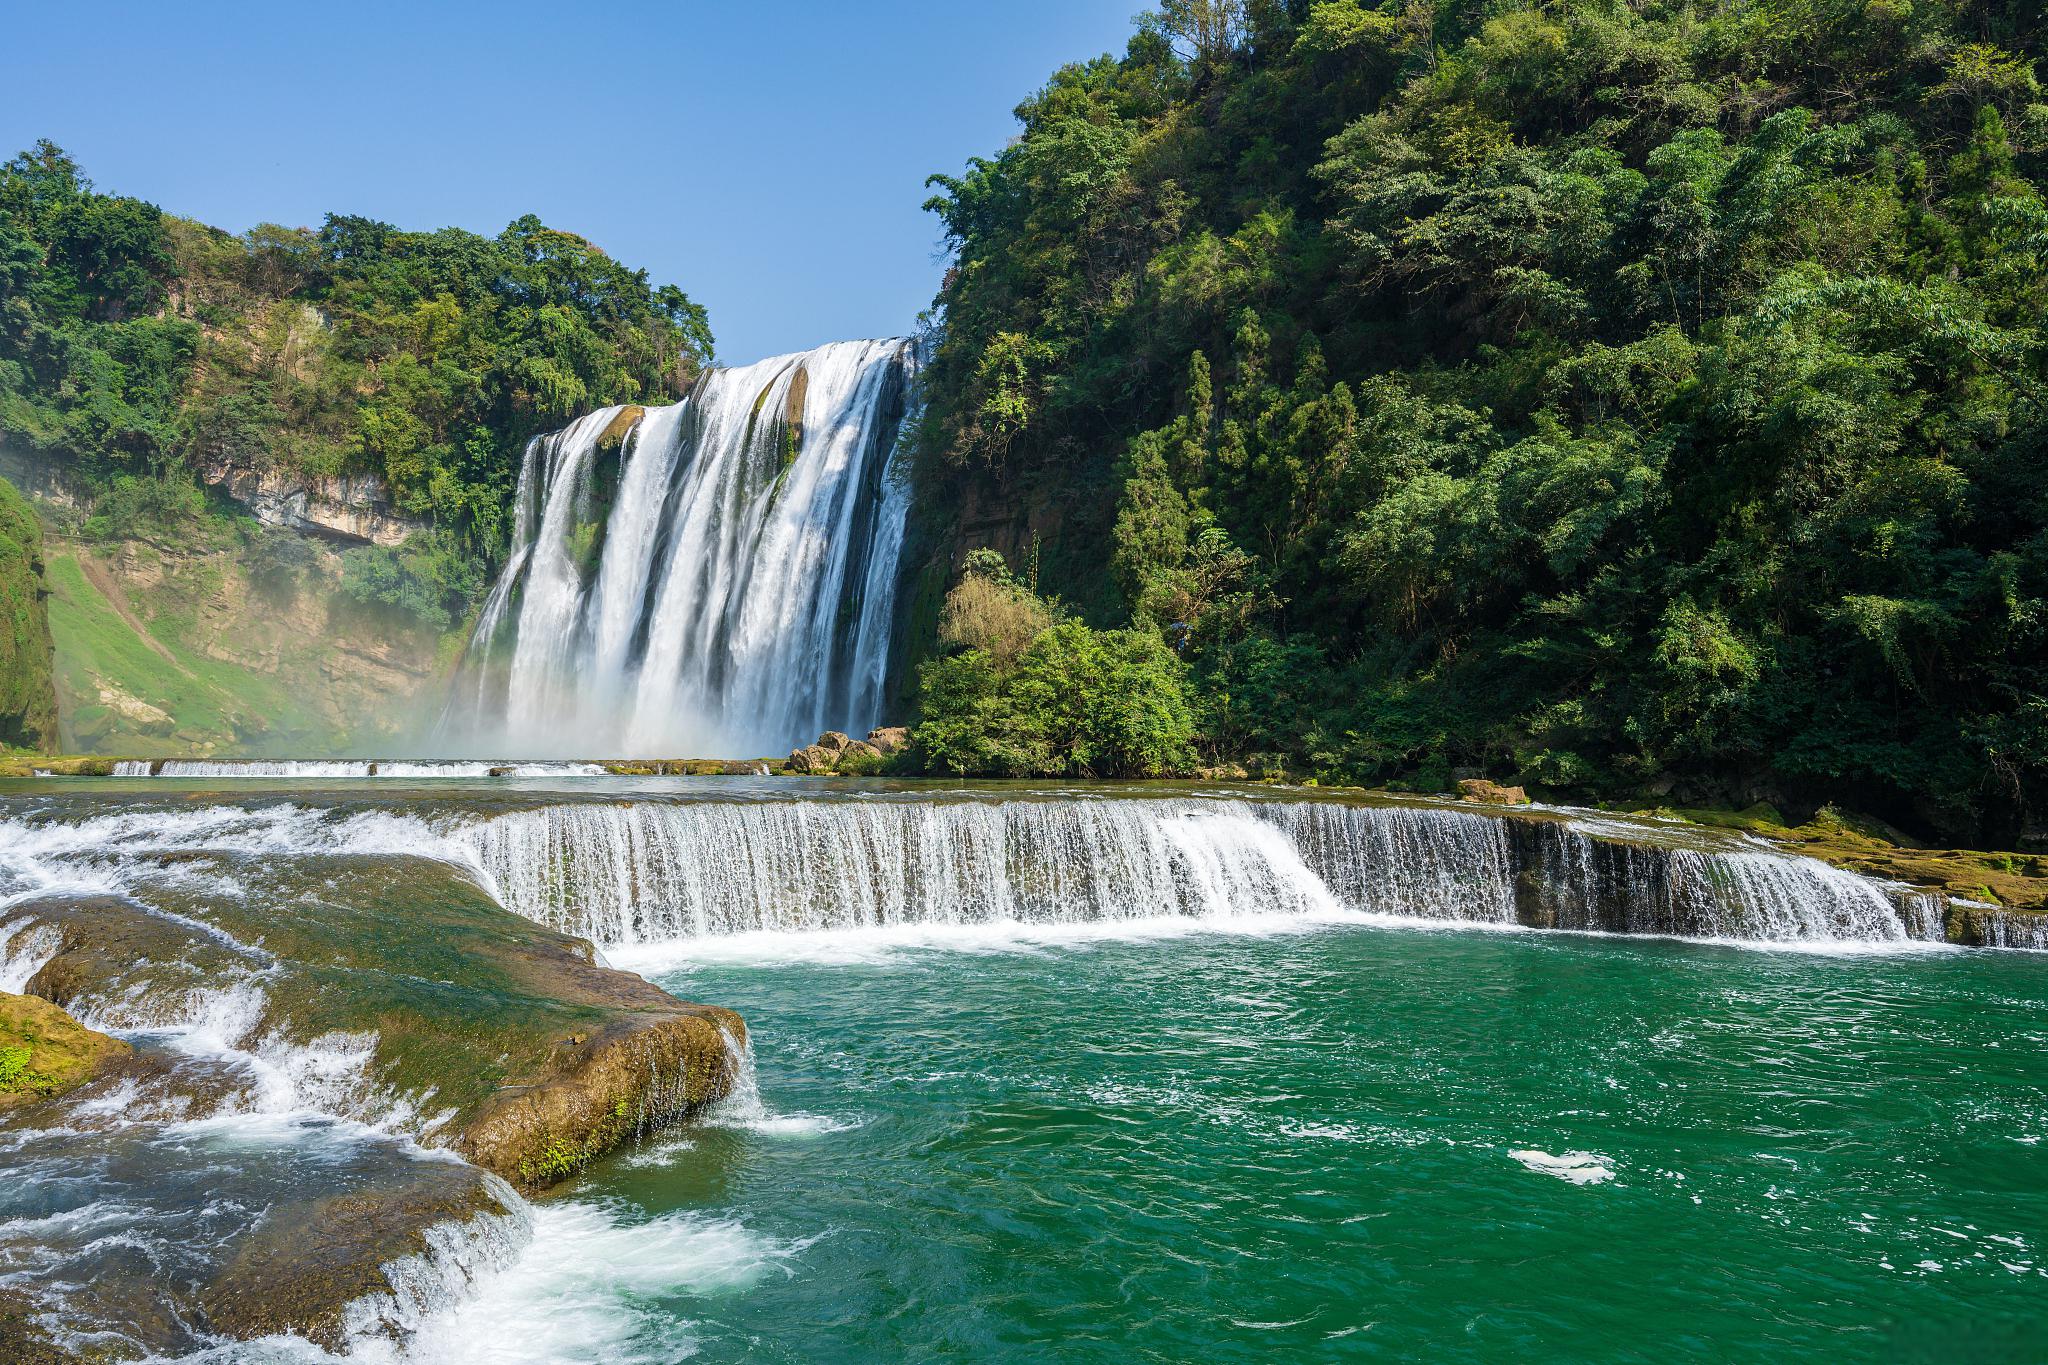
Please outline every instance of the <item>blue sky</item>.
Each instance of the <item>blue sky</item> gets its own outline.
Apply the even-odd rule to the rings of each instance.
[[[998,150],[1017,129],[1010,110],[1063,62],[1123,48],[1142,0],[1036,0],[1032,3],[871,0],[867,3],[533,3],[167,4],[23,3],[7,18],[8,74],[0,83],[0,156],[47,136],[70,150],[102,190],[143,196],[172,211],[238,231],[264,220],[315,226],[327,211],[369,214],[412,229],[456,225],[491,235],[525,211],[582,236],[708,305],[722,360],[739,363],[829,340],[906,332],[938,283],[937,221],[921,211],[924,177]]]

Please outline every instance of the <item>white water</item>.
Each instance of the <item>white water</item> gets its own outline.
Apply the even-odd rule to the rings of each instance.
[[[216,778],[299,778],[310,779],[399,778],[469,779],[495,776],[526,777],[604,776],[607,771],[601,764],[582,762],[494,762],[486,760],[141,760],[116,762],[114,777]]]
[[[1537,910],[1555,927],[1766,942],[1901,942],[1909,936],[1900,910],[1876,884],[1811,859],[1734,844],[1718,850],[1625,845],[1560,822],[1531,826],[1445,809],[1352,807],[1333,803],[1129,798],[1117,799],[563,803],[449,826],[448,837],[469,847],[500,903],[534,920],[614,946],[785,934],[1000,925],[1097,925],[1174,918],[1216,922],[1359,913],[1443,922],[1513,925]]]
[[[462,805],[408,815],[292,804],[119,811],[76,822],[28,818],[0,820],[0,909],[25,896],[127,894],[139,884],[201,883],[213,894],[244,895],[232,869],[164,856],[193,851],[259,857],[332,852],[422,857],[466,867],[485,890],[514,913],[613,947],[872,930],[1132,925],[1158,920],[1215,923],[1370,915],[1451,924],[1546,923],[1560,928],[1774,943],[1898,943],[1936,936],[1939,922],[1924,903],[1815,860],[1732,839],[1695,847],[1621,843],[1610,821],[1591,833],[1567,821],[1524,823],[1450,809],[1182,797],[942,799],[890,796],[844,799],[561,800],[498,812]],[[260,946],[226,943],[260,965]]]
[[[908,407],[915,357],[909,341],[839,343],[737,369],[709,371],[682,404],[647,409],[616,455],[600,447],[620,408],[594,413],[528,447],[515,508],[515,542],[474,633],[443,733],[454,744],[508,743],[524,752],[656,752],[741,758],[784,751],[830,728],[863,734],[879,721],[908,492],[890,470]]]

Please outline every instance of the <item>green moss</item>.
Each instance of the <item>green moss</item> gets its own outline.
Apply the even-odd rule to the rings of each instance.
[[[109,1062],[130,1052],[128,1046],[84,1027],[58,1007],[37,997],[0,994],[0,1110],[63,1093],[89,1080]]]
[[[210,749],[251,747],[268,741],[331,749],[345,740],[319,707],[319,698],[282,675],[263,673],[209,656],[194,598],[207,584],[166,579],[163,587],[146,591],[130,586],[131,623],[86,575],[79,558],[83,550],[53,545],[47,557],[50,629],[55,642],[57,690],[63,701],[66,747],[147,756],[185,756]]]
[[[1736,829],[1776,841],[1835,866],[1935,893],[2025,911],[2048,910],[2048,858],[2023,854],[1917,847],[1881,821],[1831,807],[1824,808],[1803,826],[1789,827],[1776,810],[1759,804],[1741,812],[1694,809],[1661,809],[1652,813],[1674,816],[1710,827]]]

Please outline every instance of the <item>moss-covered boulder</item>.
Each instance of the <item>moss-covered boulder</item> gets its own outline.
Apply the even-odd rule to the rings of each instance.
[[[89,1081],[132,1052],[128,1044],[86,1028],[58,1006],[35,996],[0,993],[0,1113],[67,1093]]]

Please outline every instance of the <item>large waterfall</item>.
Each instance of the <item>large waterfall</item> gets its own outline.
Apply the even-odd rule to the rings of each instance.
[[[740,368],[708,371],[683,402],[667,407],[604,409],[529,445],[520,477],[511,554],[476,627],[444,728],[451,740],[528,754],[668,753],[704,757],[748,757],[781,751],[831,728],[862,734],[880,719],[908,494],[891,466],[913,400],[914,346],[902,339],[841,343]]]

